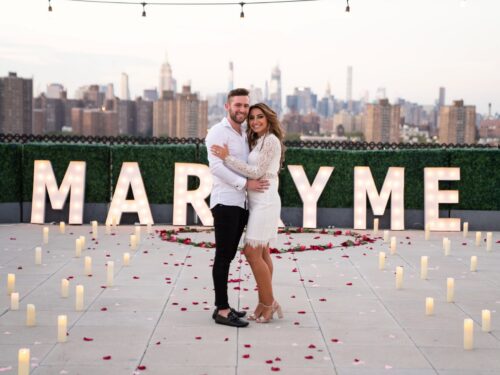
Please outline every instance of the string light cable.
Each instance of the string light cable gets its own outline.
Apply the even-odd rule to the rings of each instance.
[[[240,18],[244,18],[244,6],[257,5],[279,4],[292,3],[299,3],[325,1],[323,0],[280,0],[258,1],[242,2],[244,1],[236,2],[163,2],[154,2],[122,1],[98,0],[63,0],[65,1],[85,3],[103,4],[122,5],[133,5],[142,7],[142,17],[146,17],[146,6],[220,6],[241,6],[240,14]],[[52,0],[48,0],[49,4],[48,12],[52,12],[53,8],[51,2]],[[346,6],[345,11],[350,12],[349,0],[346,0]]]

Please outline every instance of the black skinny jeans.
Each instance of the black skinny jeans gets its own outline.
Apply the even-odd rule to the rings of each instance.
[[[214,222],[216,249],[212,273],[215,292],[215,306],[219,309],[225,309],[229,308],[228,295],[227,291],[228,287],[228,279],[230,264],[236,254],[239,242],[245,226],[248,220],[248,210],[242,208],[237,206],[227,206],[219,204],[212,208],[212,213],[214,218]]]

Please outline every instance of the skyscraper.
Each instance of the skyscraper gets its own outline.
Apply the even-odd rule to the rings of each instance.
[[[10,72],[8,77],[0,78],[0,133],[29,134],[32,132],[33,122],[32,106],[33,98],[33,79],[25,79],[18,77],[16,73]]]
[[[445,105],[445,93],[446,91],[444,87],[440,87],[439,89],[439,93],[438,106],[439,108]]]
[[[171,91],[176,92],[176,81],[172,75],[172,70],[170,65],[168,61],[167,55],[165,55],[165,62],[161,66],[160,70],[159,91],[159,97],[163,97],[162,96],[163,91]]]
[[[121,94],[120,99],[125,100],[130,100],[129,80],[128,76],[126,73],[122,73],[121,76]]]
[[[280,117],[282,112],[282,99],[281,76],[281,71],[278,65],[273,68],[271,75],[269,99],[269,104],[273,110],[277,113],[278,117]]]
[[[113,83],[109,83],[107,86],[107,88],[105,96],[105,100],[113,100],[115,97],[114,91],[114,87]],[[124,72],[122,75],[122,88],[123,86],[123,76]],[[127,78],[127,92],[128,90],[128,76]]]
[[[229,63],[229,73],[228,88],[228,92],[234,89],[234,68],[233,63],[231,60]]]
[[[63,98],[65,91],[63,85],[57,83],[54,83],[47,85],[46,96],[47,98],[52,99],[59,99]]]
[[[380,142],[399,143],[400,105],[390,105],[387,99],[381,99],[378,104],[367,104],[365,111],[365,140],[368,142]]]
[[[353,109],[352,96],[352,88],[353,70],[352,66],[348,66],[347,69],[346,93],[346,100],[348,104],[348,110],[351,112]]]
[[[451,106],[442,106],[440,110],[439,143],[468,144],[475,143],[476,139],[476,128],[475,124],[476,118],[476,113],[475,106],[464,106],[463,100],[455,100]]]

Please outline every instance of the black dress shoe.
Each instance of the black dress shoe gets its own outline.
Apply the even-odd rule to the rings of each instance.
[[[215,318],[215,322],[219,324],[226,325],[234,327],[245,327],[249,325],[249,322],[246,321],[239,318],[236,314],[231,311],[230,311],[227,317],[227,318],[222,316],[222,315],[217,314]]]
[[[242,318],[245,317],[247,312],[245,311],[238,311],[233,308],[230,308],[230,311],[235,314],[238,318]],[[213,313],[212,316],[213,319],[215,320],[216,317],[218,312],[218,308],[216,308]]]

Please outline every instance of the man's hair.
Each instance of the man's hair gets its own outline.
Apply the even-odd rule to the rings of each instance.
[[[227,100],[228,104],[229,103],[231,98],[237,96],[249,96],[249,90],[248,90],[244,88],[237,88],[232,90],[228,93]]]

